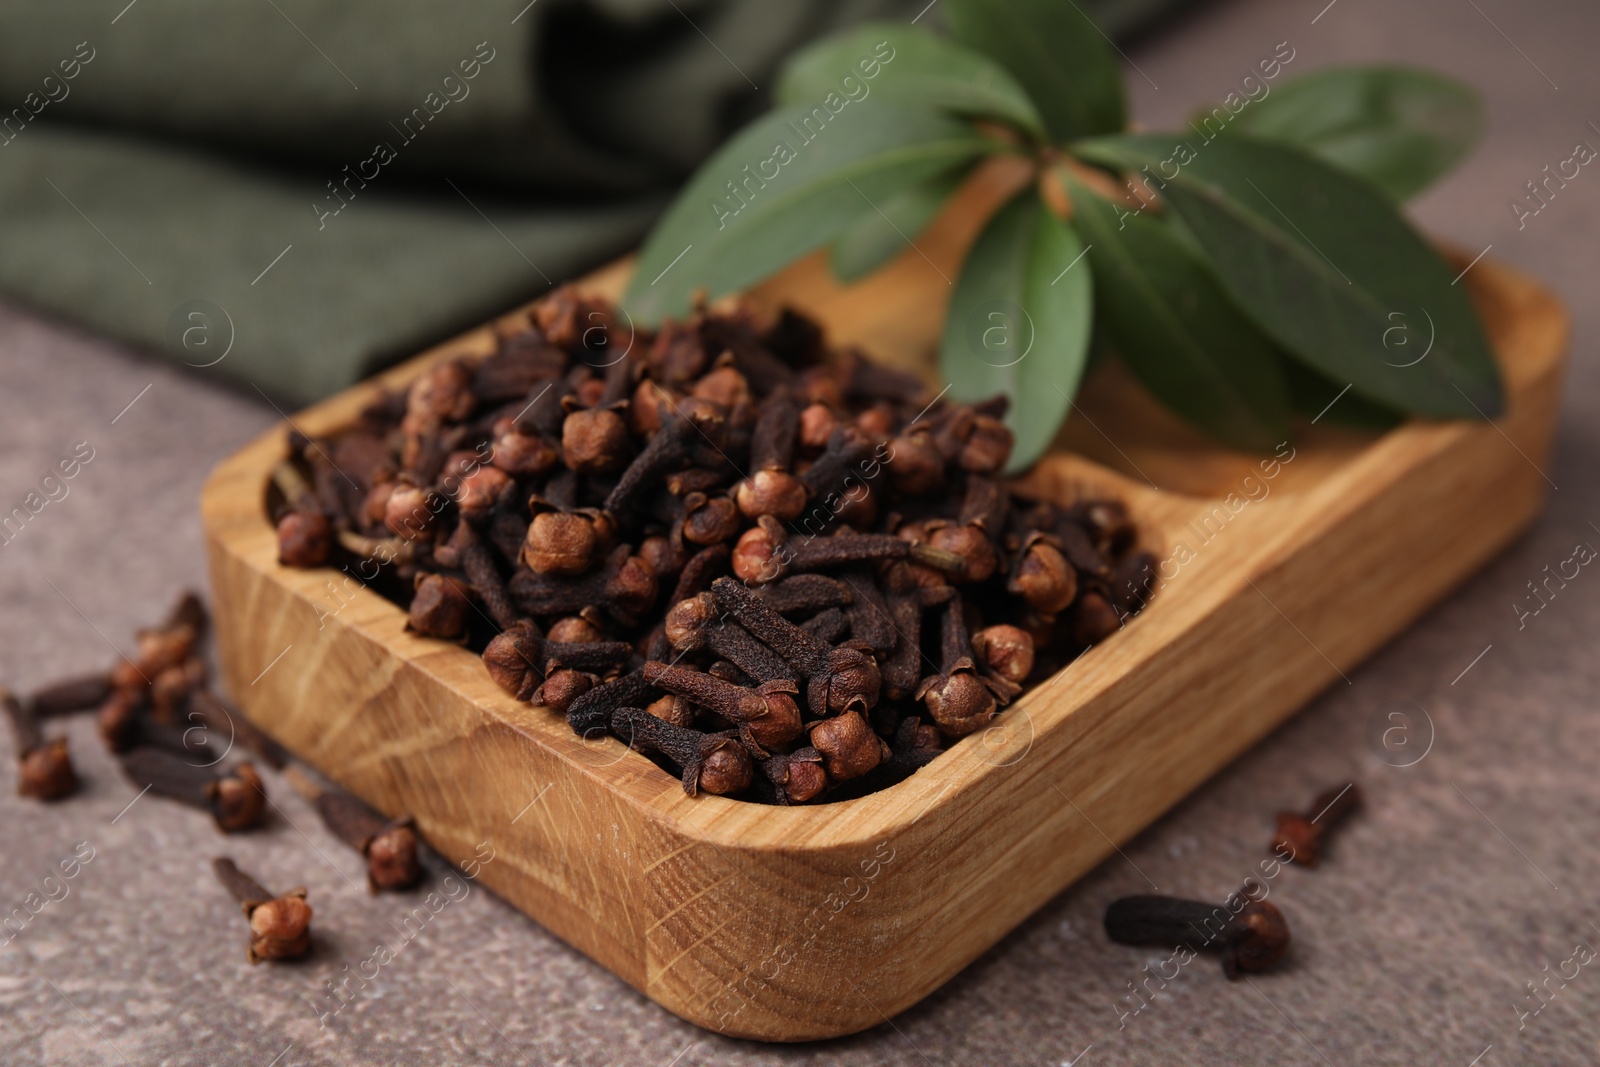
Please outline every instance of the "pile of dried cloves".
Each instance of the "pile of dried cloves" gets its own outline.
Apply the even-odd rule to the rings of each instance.
[[[855,350],[829,351],[818,325],[789,310],[770,320],[741,305],[707,309],[649,335],[634,331],[615,307],[561,288],[501,332],[495,353],[434,364],[402,392],[380,394],[349,430],[317,441],[292,433],[271,501],[283,564],[339,567],[406,606],[410,630],[481,649],[488,671],[508,693],[565,714],[580,735],[609,731],[681,773],[684,788],[783,804],[854,797],[902,781],[953,740],[982,728],[1016,695],[1113,631],[1142,606],[1152,557],[1135,549],[1136,532],[1120,502],[1088,499],[1066,506],[1020,498],[999,477],[1012,447],[1003,398],[974,405],[941,403],[914,377],[870,362]]]

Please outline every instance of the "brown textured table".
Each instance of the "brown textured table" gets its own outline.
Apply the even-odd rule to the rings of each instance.
[[[201,816],[147,797],[138,801],[81,720],[70,729],[86,789],[74,802],[47,807],[14,799],[10,759],[0,761],[0,911],[16,909],[82,841],[94,856],[12,940],[0,933],[0,1061],[9,1064],[643,1064],[1143,1064],[1482,1064],[1594,1062],[1600,976],[1567,962],[1580,942],[1600,949],[1599,857],[1592,843],[1600,819],[1599,728],[1591,714],[1599,672],[1600,580],[1583,571],[1520,627],[1515,605],[1581,541],[1600,546],[1600,379],[1587,350],[1600,329],[1592,280],[1600,225],[1600,178],[1583,172],[1520,230],[1506,200],[1581,140],[1600,146],[1592,43],[1600,37],[1600,10],[1577,2],[1484,0],[1240,0],[1213,7],[1131,53],[1136,115],[1153,128],[1175,124],[1197,100],[1225,95],[1258,57],[1289,40],[1296,71],[1339,61],[1392,59],[1447,69],[1484,87],[1492,132],[1474,159],[1416,207],[1428,228],[1542,275],[1575,311],[1574,357],[1546,515],[1524,540],[1403,637],[1041,912],[926,1002],[864,1035],[821,1045],[775,1048],[721,1039],[680,1022],[479,889],[446,905],[409,941],[396,931],[418,898],[366,895],[359,864],[274,775],[275,823],[250,837],[222,840]],[[259,394],[225,390],[11,306],[0,311],[0,511],[19,503],[55,462],[86,441],[94,457],[0,554],[0,679],[20,690],[106,657],[165,606],[177,586],[204,580],[195,499],[208,467],[279,418]],[[1157,885],[1164,891],[1220,898],[1261,858],[1275,810],[1303,805],[1318,786],[1351,775],[1365,783],[1370,804],[1317,872],[1285,871],[1272,890],[1295,926],[1293,964],[1277,973],[1230,985],[1211,963],[1188,967],[1136,1015],[1130,989],[1162,955],[1107,944],[1098,925],[1107,901]],[[317,953],[298,967],[248,967],[237,912],[212,883],[207,861],[226,848],[273,886],[307,882],[317,913]],[[1391,709],[1432,721],[1432,747],[1412,767],[1390,766],[1368,736]],[[318,1022],[329,983],[382,943],[405,946],[342,1012]]]

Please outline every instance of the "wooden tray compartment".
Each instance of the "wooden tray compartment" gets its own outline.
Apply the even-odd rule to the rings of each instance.
[[[1485,260],[1466,276],[1506,372],[1510,412],[1496,424],[1411,422],[1378,437],[1318,425],[1297,435],[1292,458],[1267,479],[1259,458],[1221,450],[1162,412],[1132,384],[1111,373],[1093,381],[1062,440],[1080,454],[1054,453],[1027,479],[1031,489],[1068,498],[1086,490],[1126,499],[1167,580],[1145,613],[903,784],[863,799],[820,807],[777,808],[682,792],[677,780],[612,738],[583,742],[549,711],[516,703],[494,686],[474,653],[405,633],[401,609],[333,571],[280,568],[264,504],[270,468],[283,454],[282,430],[266,435],[217,467],[201,500],[225,682],[247,715],[309,762],[388,813],[413,812],[432,846],[459,863],[486,840],[495,852],[480,881],[681,1018],[730,1035],[792,1042],[870,1028],[926,996],[1037,909],[1419,616],[1511,540],[1538,512],[1558,401],[1567,323],[1559,304],[1528,280]],[[833,335],[907,366],[927,359],[957,262],[994,191],[967,196],[891,268],[847,291],[834,285],[814,258],[757,291],[757,300],[792,302],[823,319]],[[297,415],[295,425],[316,436],[348,424],[373,391],[361,386]],[[484,326],[379,377],[394,386],[437,360],[492,350],[493,332]],[[586,280],[589,289],[615,295],[626,273],[618,266]]]

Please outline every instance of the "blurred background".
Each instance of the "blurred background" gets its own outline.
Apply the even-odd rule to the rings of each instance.
[[[1123,46],[1134,119],[1155,130],[1180,124],[1196,102],[1221,96],[1282,40],[1296,48],[1295,74],[1334,63],[1394,61],[1443,70],[1482,90],[1490,128],[1476,155],[1409,208],[1427,231],[1539,276],[1574,312],[1573,355],[1545,517],[1515,547],[1403,637],[1125,848],[924,1003],[865,1035],[816,1047],[773,1049],[717,1038],[678,1021],[490,896],[474,892],[332,1029],[304,1003],[385,933],[387,914],[322,867],[319,891],[335,938],[327,956],[287,977],[241,966],[235,914],[199,862],[218,847],[202,820],[117,817],[133,796],[85,722],[71,725],[87,787],[80,800],[48,808],[0,795],[0,904],[20,900],[80,840],[99,850],[65,899],[0,951],[0,1060],[9,1063],[876,1063],[1591,1063],[1600,981],[1576,979],[1534,1024],[1518,1025],[1528,986],[1597,933],[1595,722],[1600,583],[1577,581],[1535,623],[1519,628],[1514,606],[1530,580],[1600,534],[1600,374],[1590,353],[1600,325],[1594,286],[1600,179],[1582,171],[1538,216],[1520,220],[1507,202],[1584,143],[1600,147],[1600,8],[1580,0],[1210,0],[1079,0]],[[197,494],[210,467],[295,409],[633,247],[697,161],[764,104],[774,68],[800,44],[863,18],[938,19],[937,0],[516,0],[445,5],[414,0],[57,0],[47,5],[4,1],[0,20],[0,512],[20,504],[63,457],[90,455],[76,478],[0,548],[0,680],[18,691],[107,660],[183,586],[205,586]],[[1367,783],[1370,811],[1345,842],[1350,861],[1308,877],[1286,874],[1306,936],[1292,972],[1259,993],[1209,973],[1175,982],[1170,1002],[1123,1029],[1113,1007],[1147,960],[1098,936],[1105,902],[1155,882],[1219,900],[1258,854],[1275,809],[1302,806],[1313,784],[1352,776]],[[1437,737],[1429,759],[1404,770],[1386,765],[1364,740],[1369,720],[1399,702],[1426,708]],[[297,798],[280,789],[293,830],[259,842],[260,867],[292,879],[339,852]]]
[[[27,304],[296,405],[327,394],[632,247],[695,164],[727,135],[767,107],[772,75],[784,57],[808,41],[869,18],[916,18],[928,0],[820,0],[816,2],[607,0],[440,4],[416,0],[201,2],[197,0],[124,0],[125,6],[70,0],[52,5],[7,4],[0,11],[0,97],[13,110],[0,124],[0,210],[9,221],[0,290]],[[1109,31],[1125,37],[1162,21],[1180,0],[1085,0]]]

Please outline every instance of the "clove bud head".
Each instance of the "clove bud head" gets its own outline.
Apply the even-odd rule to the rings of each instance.
[[[1073,602],[1078,593],[1076,572],[1060,550],[1050,543],[1035,536],[1024,545],[1023,553],[1008,584],[1008,591],[1022,596],[1034,610],[1047,617],[1053,617]]]
[[[721,613],[718,603],[712,593],[706,592],[680,601],[669,610],[664,622],[664,634],[676,651],[685,651],[697,647],[703,631],[720,617]]]
[[[586,572],[608,545],[607,529],[592,516],[576,512],[543,511],[535,515],[528,529],[522,555],[524,561],[535,573],[574,576]]]
[[[407,889],[421,878],[422,871],[418,858],[418,844],[415,830],[407,820],[389,826],[374,836],[364,849],[368,862],[369,883],[373,891]]]
[[[464,631],[468,620],[469,602],[465,593],[456,582],[442,575],[432,573],[418,575],[416,587],[408,613],[407,629],[424,636],[448,639],[459,637]]]
[[[601,642],[607,639],[603,629],[592,620],[581,615],[562,617],[552,624],[547,631],[547,640],[553,643],[561,643],[576,644]]]
[[[1249,902],[1234,920],[1239,932],[1222,959],[1225,973],[1232,979],[1239,972],[1255,972],[1268,969],[1277,963],[1287,952],[1290,942],[1290,934],[1287,922],[1279,909],[1267,900]]]
[[[506,493],[514,489],[515,483],[506,473],[493,466],[481,466],[462,477],[456,496],[458,507],[463,514],[484,514],[496,505]]]
[[[1296,813],[1283,812],[1277,815],[1277,832],[1272,845],[1273,850],[1281,854],[1287,852],[1292,862],[1308,867],[1314,867],[1318,864],[1320,850],[1325,828]]]
[[[653,716],[673,725],[686,728],[692,727],[695,719],[695,709],[690,701],[676,694],[668,694],[650,703],[645,710]]]
[[[763,771],[775,787],[780,805],[806,803],[820,795],[828,786],[828,776],[822,764],[822,756],[815,748],[805,747],[791,754],[774,756],[763,762]]]
[[[630,437],[628,424],[618,412],[608,409],[581,409],[569,412],[562,425],[562,451],[566,466],[582,474],[593,475],[615,472],[627,465],[629,459]]]
[[[573,702],[589,691],[599,682],[595,674],[569,669],[555,669],[550,671],[544,682],[531,697],[532,702],[564,716]]]
[[[972,635],[971,642],[975,654],[982,665],[997,676],[1009,682],[1021,685],[1032,671],[1035,657],[1034,641],[1027,632],[1016,626],[1000,624],[985,628]]]
[[[543,475],[554,469],[560,458],[559,453],[540,436],[509,430],[494,440],[491,462],[495,468],[512,475]]]
[[[328,561],[334,541],[333,527],[328,518],[320,512],[302,511],[289,511],[280,518],[276,527],[279,550],[279,563],[285,566],[301,568],[319,567]]]
[[[223,775],[207,786],[206,795],[218,827],[225,832],[236,832],[256,826],[263,817],[266,801],[262,780],[251,764],[247,762],[238,765],[231,773]]]
[[[738,532],[741,523],[738,509],[733,501],[727,497],[705,498],[698,494],[691,494],[691,499],[686,502],[686,511],[682,538],[692,544],[702,546],[717,544],[730,539]]]
[[[872,770],[891,755],[888,745],[874,733],[860,712],[850,711],[814,724],[810,728],[811,746],[821,754],[828,778],[840,781],[861,776]]]
[[[815,452],[824,449],[839,423],[838,417],[826,403],[814,402],[801,411],[799,420],[798,441],[802,448]]]
[[[749,787],[753,777],[753,768],[750,756],[736,741],[726,740],[722,744],[706,754],[698,772],[698,788],[706,792],[721,795],[739,792]]]
[[[295,889],[280,897],[262,902],[247,903],[243,906],[251,929],[248,957],[252,964],[267,960],[281,960],[297,957],[305,953],[309,946],[312,909],[306,901],[304,889]]]
[[[1091,590],[1084,593],[1074,606],[1071,622],[1072,635],[1075,641],[1086,646],[1097,644],[1117,631],[1121,625],[1121,620],[1115,608],[1103,594]]]
[[[931,493],[944,483],[945,467],[943,458],[924,432],[911,436],[896,437],[891,441],[888,473],[892,487],[903,495],[920,496]]]
[[[77,790],[78,780],[72,765],[65,738],[55,738],[34,746],[22,754],[19,763],[18,794],[44,801],[62,799]]]
[[[429,539],[437,517],[437,510],[432,505],[432,496],[429,490],[415,485],[402,483],[395,486],[388,496],[384,508],[384,524],[393,533],[404,540],[416,542]]]
[[[781,470],[760,470],[735,486],[735,500],[740,511],[748,518],[754,520],[766,514],[782,522],[789,522],[799,517],[806,505],[807,493],[804,483],[791,473]]]
[[[544,678],[536,660],[538,641],[530,623],[523,622],[491,638],[483,654],[483,660],[490,676],[505,691],[519,701],[529,700]]]
[[[756,715],[742,722],[746,735],[763,749],[772,750],[786,746],[800,735],[802,728],[802,716],[797,701],[782,688],[793,688],[782,681],[768,684],[748,699]]]
[[[782,555],[781,531],[776,533],[766,523],[750,528],[741,534],[732,552],[731,567],[735,576],[748,585],[757,586],[773,581],[782,576],[785,562]]]
[[[828,653],[827,672],[810,680],[809,685],[814,688],[819,683],[825,687],[821,704],[829,714],[845,712],[858,708],[872,708],[878,703],[882,684],[881,673],[875,658],[868,652],[848,646],[831,649]],[[819,710],[816,691],[812,687],[811,692],[813,710]]]
[[[981,529],[971,524],[948,524],[932,530],[928,542],[933,547],[950,553],[961,560],[962,568],[955,580],[966,583],[984,582],[993,575],[998,565],[998,558],[994,545]]]
[[[918,693],[941,732],[950,737],[962,737],[984,727],[993,719],[997,709],[997,701],[993,691],[972,669],[970,661],[946,675],[933,676],[923,682]]]
[[[974,421],[971,432],[960,452],[959,463],[962,468],[975,473],[990,474],[999,472],[1009,458],[1013,447],[1013,434],[1000,419],[987,415],[978,415]]]

